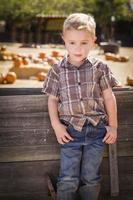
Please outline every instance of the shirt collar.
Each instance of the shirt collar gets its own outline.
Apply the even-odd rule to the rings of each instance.
[[[64,68],[72,69],[73,68],[77,68],[75,65],[71,64],[68,60],[68,55],[66,55],[62,60],[60,64],[62,64],[60,66]],[[89,56],[88,57],[84,59],[84,61],[80,67],[78,68],[81,68],[85,66],[85,67],[88,66],[86,67],[91,67],[93,63],[93,58]]]

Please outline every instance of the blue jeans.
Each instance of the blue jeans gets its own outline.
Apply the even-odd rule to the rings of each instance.
[[[96,196],[96,193],[99,193],[99,189],[93,190],[94,187],[95,188],[99,188],[101,177],[99,169],[102,161],[104,148],[104,144],[102,141],[103,137],[105,136],[106,132],[105,123],[101,122],[96,126],[94,127],[93,125],[86,123],[83,127],[81,132],[78,131],[73,128],[73,126],[65,122],[62,122],[67,126],[67,130],[70,135],[74,138],[74,140],[61,146],[60,153],[61,153],[60,168],[60,173],[58,178],[57,189],[57,199],[60,200],[72,200],[77,199],[76,194],[78,190],[82,188],[87,188],[84,190],[88,193],[83,192],[83,196],[86,196],[81,199],[94,200],[98,198],[92,196]],[[94,194],[89,194],[90,189],[93,193]]]

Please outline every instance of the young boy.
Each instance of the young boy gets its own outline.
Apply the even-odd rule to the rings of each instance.
[[[100,189],[100,181],[101,177],[99,172],[99,168],[102,160],[104,147],[104,143],[111,144],[115,143],[117,136],[117,114],[116,101],[111,88],[119,84],[106,64],[99,60],[88,56],[89,53],[95,44],[96,37],[95,32],[96,25],[93,16],[80,13],[76,13],[69,16],[64,23],[62,37],[64,41],[68,55],[61,60],[58,64],[55,64],[49,72],[43,86],[43,92],[49,95],[48,102],[49,115],[53,129],[54,129],[57,140],[61,147],[60,166],[60,173],[57,185],[57,200],[72,200],[76,199],[76,194],[78,191],[82,200],[97,200]]]

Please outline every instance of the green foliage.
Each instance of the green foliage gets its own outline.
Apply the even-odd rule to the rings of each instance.
[[[109,23],[110,21],[111,16],[113,15],[118,19],[133,19],[133,16],[126,5],[129,0],[76,0],[72,0],[74,1],[66,0],[0,0],[0,19],[18,21],[22,22],[26,21],[30,19],[38,14],[53,15],[65,15],[69,14],[73,12],[79,12],[92,13],[95,17],[98,23],[102,26]]]
[[[38,14],[53,15],[65,15],[74,12],[81,12],[83,9],[81,0],[74,0],[71,2],[72,1],[60,0],[18,0],[0,0],[0,19],[4,19],[6,20],[11,19],[17,21],[25,21],[28,19],[29,19]]]

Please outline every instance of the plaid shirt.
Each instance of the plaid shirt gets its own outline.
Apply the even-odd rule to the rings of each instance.
[[[84,124],[86,120],[96,126],[101,119],[107,120],[107,114],[105,109],[102,95],[102,91],[108,88],[116,86],[118,82],[115,78],[110,70],[105,63],[97,59],[93,58],[89,58],[85,59],[84,63],[78,68],[68,62],[67,58],[63,58],[59,63],[54,65],[50,70],[47,75],[46,79],[43,86],[42,92],[49,95],[53,95],[59,98],[58,109],[59,114],[59,118],[69,122],[73,125],[75,129],[81,131]]]

